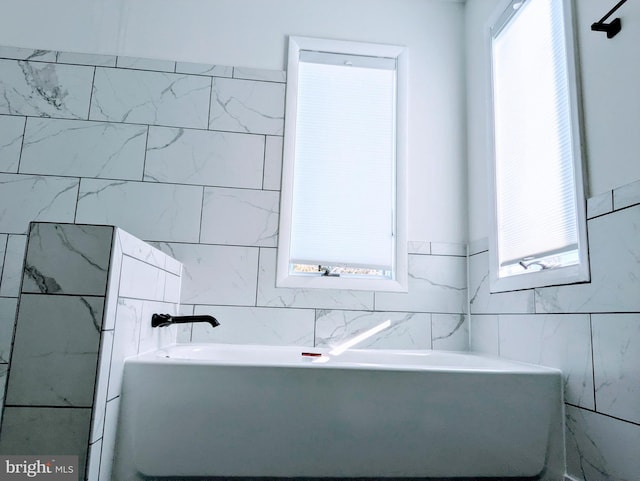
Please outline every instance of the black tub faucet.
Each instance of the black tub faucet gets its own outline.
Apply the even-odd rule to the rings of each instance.
[[[203,322],[209,323],[214,328],[220,325],[220,324],[213,316],[207,315],[179,316],[172,316],[168,314],[153,314],[151,322],[152,327],[166,327],[175,324]]]

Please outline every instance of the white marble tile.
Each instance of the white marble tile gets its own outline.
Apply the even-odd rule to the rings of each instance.
[[[338,289],[305,289],[283,288],[276,287],[276,260],[277,250],[273,248],[260,248],[260,255],[257,302],[257,306],[274,307],[288,307],[332,309],[373,310],[373,292]]]
[[[507,358],[561,369],[563,373],[565,400],[572,404],[590,409],[594,409],[591,345],[591,336],[589,316],[585,314],[569,314],[567,315],[499,315],[499,326],[500,356]]]
[[[22,287],[24,293],[98,295],[104,296],[106,292],[109,262],[113,237],[113,226],[90,226],[70,224],[40,223],[32,223],[30,230]]]
[[[192,342],[192,336],[193,324],[189,323],[185,323],[177,326],[177,334],[176,343],[188,343]],[[178,315],[183,316],[188,316],[194,314],[194,306],[192,305],[180,304],[178,308]]]
[[[147,130],[147,126],[117,124],[105,122],[28,118],[19,172],[24,173],[131,180],[141,180],[145,155],[145,147]]]
[[[22,277],[24,261],[26,249],[27,235],[9,235],[7,240],[4,264],[2,274],[2,281],[0,284],[0,296],[9,297],[18,297],[20,293],[20,286]]]
[[[6,234],[0,234],[0,282],[2,278],[3,265],[4,267],[5,254],[7,246],[8,235]]]
[[[25,125],[25,117],[0,115],[0,172],[16,173],[18,169]]]
[[[80,119],[86,119],[88,115],[94,67],[81,66],[9,60],[0,60],[0,113],[35,116]]]
[[[27,232],[29,221],[73,222],[78,190],[79,179],[72,178],[13,174],[0,174],[0,217],[0,232],[22,234]]]
[[[142,70],[146,70],[168,72],[174,73],[176,62],[174,61],[154,59],[123,56],[117,56],[116,66],[119,68],[124,68]]]
[[[640,314],[592,314],[594,375],[597,411],[640,424]]]
[[[112,399],[120,395],[121,389],[124,361],[128,357],[135,356],[138,352],[141,325],[143,321],[143,309],[144,301],[135,299],[131,299],[119,298],[118,301],[115,328],[113,332],[113,345],[111,359],[110,372],[108,382],[107,400]]]
[[[151,322],[153,314],[158,313],[163,313],[173,315],[177,315],[178,305],[175,303],[169,303],[149,301],[144,301],[142,309],[142,314],[140,328],[140,337],[138,347],[139,354],[160,349],[169,345],[175,344],[177,338],[178,326],[176,325],[166,327],[156,328],[151,327]]]
[[[5,387],[7,378],[8,370],[8,364],[3,364],[3,362],[0,366],[0,426],[2,422],[2,413],[4,406]]]
[[[105,429],[102,450],[99,478],[96,478],[96,481],[112,481],[112,466],[115,455],[117,422],[120,406],[120,398],[109,401],[106,410]]]
[[[213,130],[218,130],[275,135],[282,135],[284,127],[284,107],[285,85],[277,83],[221,78],[213,78],[213,84],[209,128]]]
[[[469,351],[469,322],[466,314],[432,314],[432,348],[436,350],[459,351]]]
[[[482,238],[474,240],[469,243],[469,255],[477,254],[481,252],[488,251],[489,247],[489,242],[487,237]]]
[[[107,67],[115,67],[116,63],[116,55],[93,54],[66,52],[59,52],[57,56],[57,63],[98,66]]]
[[[11,353],[11,348],[13,336],[18,299],[16,298],[0,298],[0,364],[9,362]]]
[[[164,299],[165,281],[166,275],[170,275],[163,270],[138,260],[125,255],[122,263],[120,279],[119,296],[136,299],[156,300],[160,301]]]
[[[587,283],[536,289],[536,312],[640,312],[640,229],[640,205],[588,220],[590,266],[591,270],[591,282]]]
[[[181,271],[181,264],[154,247],[130,234],[123,229],[117,228],[117,241],[119,245],[121,254],[123,254],[169,272],[179,275]]]
[[[480,315],[472,314],[470,320],[470,351],[499,356],[499,348],[498,315]]]
[[[0,451],[4,454],[37,455],[60,453],[71,453],[79,456],[78,467],[78,479],[84,479],[85,466],[88,452],[87,440],[89,436],[91,408],[15,407],[6,407],[4,412],[2,430],[3,435],[0,439]]]
[[[335,347],[361,333],[387,320],[391,320],[391,326],[354,347],[355,348],[394,349],[431,349],[431,318],[429,314],[400,312],[385,312],[334,310],[318,310],[316,325],[316,347]]]
[[[277,247],[279,211],[279,192],[271,191],[207,187],[204,191],[204,196],[201,233],[201,242],[215,244],[240,245],[272,247]]]
[[[533,313],[535,310],[534,297],[534,290],[526,290],[503,293],[490,294],[489,277],[489,255],[487,251],[469,256],[469,300],[471,314],[521,313]]]
[[[206,77],[167,73],[120,69],[112,69],[97,67],[96,72],[91,103],[90,119],[180,127],[207,128],[208,103],[211,89],[211,80]]]
[[[196,315],[208,314],[213,316],[220,322],[220,326],[213,328],[209,325],[204,323],[193,324],[192,342],[208,342],[240,344],[294,345],[299,346],[313,346],[314,338],[314,323],[315,311],[310,309],[263,308],[255,307],[203,306],[197,305],[194,311]]]
[[[375,310],[422,312],[466,313],[467,296],[466,259],[461,257],[422,255],[409,255],[409,293],[391,293],[379,292],[375,294]]]
[[[102,441],[101,439],[89,445],[88,461],[87,468],[87,481],[99,481],[100,461],[102,450]]]
[[[640,445],[640,426],[620,421],[595,413],[570,406],[565,406],[566,412],[566,438],[567,460],[567,474],[576,479],[587,481],[602,481],[606,480],[627,481],[636,480],[640,471],[640,458],[637,453]]]
[[[14,59],[19,60],[29,60],[45,62],[56,62],[56,51],[24,48],[3,46],[0,49],[0,58]]]
[[[211,76],[220,77],[232,77],[233,73],[233,67],[199,63],[183,62],[176,62],[176,72],[180,73]]]
[[[414,254],[431,255],[431,242],[425,241],[408,241],[408,254]]]
[[[158,248],[183,264],[181,298],[183,303],[190,304],[236,305],[255,306],[258,262],[258,248],[245,247],[168,243],[153,243]]]
[[[174,275],[170,273],[166,273],[165,278],[163,301],[173,303],[179,303],[181,295],[181,280],[180,276]]]
[[[437,242],[431,242],[431,254],[434,255],[455,256],[466,257],[467,253],[467,248],[466,244]]]
[[[92,407],[99,346],[104,297],[53,296],[25,294],[21,297],[12,356],[12,368],[7,391],[7,404],[34,405]]]
[[[263,188],[267,190],[281,190],[281,177],[283,157],[283,137],[275,136],[266,136],[266,140],[264,162],[264,171]]]
[[[282,83],[286,82],[286,71],[260,69],[235,67],[233,70],[233,78],[252,80],[259,80],[273,82],[278,82]]]
[[[106,405],[108,398],[108,391],[111,366],[114,336],[114,330],[106,331],[102,330],[101,335],[99,361],[99,365],[97,373],[96,386],[94,397],[92,427],[90,443],[94,443],[102,437],[104,428],[104,418]]]
[[[614,209],[619,209],[640,203],[640,180],[636,181],[614,189],[613,194],[613,205]]]
[[[225,132],[205,131],[176,128],[150,127],[145,166],[144,179],[149,181],[231,187],[252,188],[261,188],[262,182],[265,141],[263,136]]]
[[[588,219],[602,215],[612,212],[613,208],[613,196],[612,191],[608,191],[603,193],[596,196],[592,197],[587,200],[587,217]]]
[[[199,237],[202,194],[202,187],[151,183],[82,179],[76,217],[76,222],[85,223],[116,225],[144,240],[153,240],[197,242]]]

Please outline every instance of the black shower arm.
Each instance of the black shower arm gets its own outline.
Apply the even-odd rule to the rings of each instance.
[[[620,0],[608,13],[597,22],[593,23],[591,26],[591,31],[602,31],[607,33],[607,38],[613,38],[621,29],[621,22],[620,18],[616,18],[608,24],[604,22],[628,0]]]

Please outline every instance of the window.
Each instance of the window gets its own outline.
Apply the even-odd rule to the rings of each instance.
[[[490,252],[491,291],[495,292],[589,280],[582,170],[581,133],[576,72],[572,34],[571,0],[526,0],[511,2],[492,25],[490,34],[493,114],[493,225]]]
[[[406,53],[403,47],[290,36],[279,239],[277,285],[284,287],[316,287],[373,290],[406,291],[407,279],[406,202],[406,91],[405,87]]]

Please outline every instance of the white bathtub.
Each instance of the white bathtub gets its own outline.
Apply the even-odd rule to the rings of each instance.
[[[180,345],[129,359],[125,362],[114,479],[123,480],[162,477],[350,477],[392,478],[465,477],[559,479],[563,462],[561,374],[557,370],[470,354],[429,351],[352,350],[337,356],[327,356],[327,350],[314,348],[194,344]],[[323,357],[302,355],[303,351]]]

